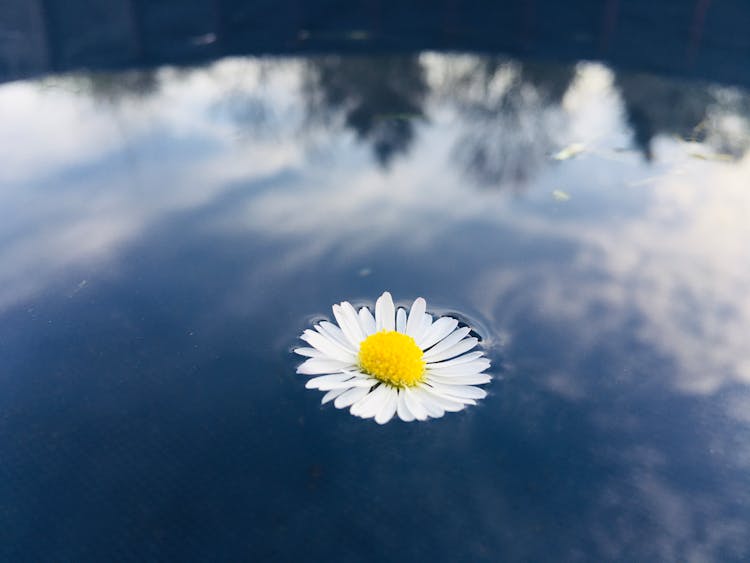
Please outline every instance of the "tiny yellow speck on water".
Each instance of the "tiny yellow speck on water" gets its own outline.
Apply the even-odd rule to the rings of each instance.
[[[425,364],[422,351],[411,336],[394,331],[381,331],[367,337],[360,345],[359,358],[359,364],[363,371],[392,386],[401,388],[414,386],[423,379]]]
[[[576,156],[585,151],[586,147],[581,143],[574,143],[561,150],[552,156],[553,159],[562,161],[567,160]]]

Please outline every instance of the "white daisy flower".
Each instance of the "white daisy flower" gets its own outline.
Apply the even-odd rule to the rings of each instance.
[[[317,376],[307,381],[306,387],[327,392],[322,399],[323,404],[333,400],[336,408],[350,408],[351,414],[364,418],[375,418],[376,423],[385,424],[396,415],[405,422],[441,417],[446,411],[456,412],[486,396],[486,391],[474,385],[489,383],[491,376],[483,373],[491,364],[481,351],[471,351],[478,343],[477,338],[469,337],[470,327],[460,327],[456,319],[445,316],[433,321],[433,317],[426,313],[426,301],[420,297],[414,301],[408,314],[402,307],[396,310],[390,293],[386,292],[377,299],[374,316],[366,306],[357,311],[348,301],[333,306],[333,313],[338,325],[325,321],[315,325],[315,330],[305,330],[300,338],[311,346],[293,350],[308,359],[298,367],[297,373]]]

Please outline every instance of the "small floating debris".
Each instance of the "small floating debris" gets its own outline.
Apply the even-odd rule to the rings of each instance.
[[[554,159],[560,161],[571,159],[585,151],[586,149],[585,145],[581,143],[573,143],[551,156]]]
[[[722,162],[733,162],[737,159],[733,155],[725,153],[716,153],[711,151],[706,145],[695,140],[691,137],[690,139],[685,139],[677,135],[673,135],[673,138],[681,144],[689,157],[700,160]]]
[[[74,296],[80,291],[87,286],[88,282],[86,279],[82,279],[77,285],[74,289],[68,296],[68,297],[72,297]]]
[[[552,192],[553,197],[556,201],[563,202],[568,201],[571,199],[571,195],[566,192],[562,190],[557,189]]]
[[[692,158],[709,161],[728,162],[733,162],[735,158],[731,155],[722,153],[711,153],[693,152],[689,152],[688,155]]]
[[[370,39],[371,35],[368,31],[360,30],[353,30],[353,31],[346,33],[345,36],[348,39],[354,41],[359,41],[366,40]]]
[[[216,33],[207,33],[202,35],[194,37],[190,40],[191,44],[198,46],[203,46],[212,44],[216,42],[217,38]]]
[[[297,373],[316,376],[307,381],[306,388],[326,391],[321,403],[333,402],[337,409],[349,408],[350,414],[363,418],[373,418],[379,424],[385,424],[395,416],[406,422],[442,417],[445,412],[457,412],[485,397],[488,393],[477,385],[489,383],[492,377],[484,372],[491,366],[482,351],[470,351],[478,345],[478,339],[470,336],[471,328],[467,326],[460,327],[457,319],[446,316],[435,319],[426,312],[426,301],[420,297],[414,300],[408,313],[403,307],[396,308],[390,293],[384,292],[375,303],[374,315],[367,306],[357,310],[347,301],[332,306],[336,324],[324,320],[299,336],[310,346],[294,349],[294,353],[309,358],[297,368]]]

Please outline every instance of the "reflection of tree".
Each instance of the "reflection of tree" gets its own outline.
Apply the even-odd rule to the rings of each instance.
[[[561,114],[557,109],[575,74],[575,68],[571,66],[511,62],[503,58],[489,57],[472,59],[466,63],[461,62],[446,78],[445,92],[456,104],[460,114],[467,126],[457,145],[457,155],[469,175],[479,184],[488,186],[509,185],[520,187],[527,183],[555,145],[554,137]]]
[[[684,82],[651,75],[622,73],[617,75],[616,82],[622,97],[628,121],[633,131],[634,142],[649,161],[652,157],[652,140],[658,135],[669,135],[692,141],[705,142],[715,150],[740,158],[750,146],[748,115],[750,115],[750,97],[746,92],[732,88],[724,88],[697,83]]]
[[[127,99],[134,99],[143,100],[159,92],[161,86],[160,79],[156,70],[148,69],[117,72],[97,72],[75,73],[49,79],[43,82],[43,87],[58,87],[72,90],[78,93],[89,96],[99,102],[115,105]]]
[[[218,86],[219,98],[213,109],[236,125],[242,133],[267,137],[298,133],[301,118],[294,110],[303,106],[307,122],[335,130],[341,127],[353,130],[358,139],[372,145],[377,161],[385,166],[397,155],[405,152],[414,144],[416,121],[426,119],[425,103],[430,98],[457,111],[459,126],[455,154],[467,175],[478,185],[522,189],[544,165],[550,153],[560,148],[560,132],[565,130],[565,113],[559,107],[576,74],[575,66],[547,63],[521,62],[498,56],[445,57],[440,64],[431,65],[430,83],[422,60],[416,56],[330,56],[309,59],[300,63],[251,59],[228,72],[212,67],[202,68]],[[653,139],[660,134],[704,143],[714,152],[739,158],[750,148],[750,94],[744,90],[641,74],[618,72],[614,78],[634,140],[646,159],[651,159]],[[116,72],[80,72],[44,79],[41,86],[71,90],[113,107],[126,102],[143,102],[161,91],[162,86],[188,77],[196,67],[161,70],[151,69]],[[265,91],[265,84],[278,74],[292,74],[295,82],[301,83],[302,104],[297,98],[284,108]],[[320,128],[310,128],[306,133],[315,133]]]
[[[416,56],[389,56],[385,57],[330,57],[310,60],[304,80],[304,90],[310,115],[313,120],[331,121],[343,118],[344,125],[355,131],[359,139],[372,143],[375,156],[382,165],[387,165],[395,155],[407,151],[414,139],[414,120],[424,118],[422,107],[429,90],[423,67]]]

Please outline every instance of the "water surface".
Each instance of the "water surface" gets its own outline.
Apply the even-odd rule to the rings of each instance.
[[[365,56],[230,57],[191,66],[52,75],[0,85],[0,358],[0,516],[0,555],[7,560],[559,560],[741,561],[750,551],[750,348],[750,257],[746,242],[750,237],[750,96],[739,87],[623,71],[595,62],[561,63],[489,55],[422,53]],[[469,410],[426,423],[376,425],[319,403],[320,394],[305,390],[290,350],[309,321],[342,299],[371,302],[386,289],[405,304],[421,294],[435,310],[456,312],[477,323],[494,366],[489,398]]]

